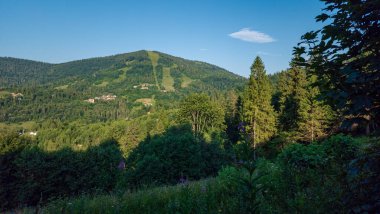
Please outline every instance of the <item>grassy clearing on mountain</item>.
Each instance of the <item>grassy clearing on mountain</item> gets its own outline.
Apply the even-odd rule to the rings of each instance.
[[[21,131],[23,129],[27,131],[35,131],[38,126],[36,122],[34,121],[24,121],[26,122],[16,123],[0,123],[0,134],[2,130],[17,130]]]
[[[141,103],[145,106],[149,106],[153,105],[153,102],[154,100],[150,98],[142,98],[138,99],[134,102]]]
[[[159,54],[151,51],[148,51],[148,55],[152,63],[153,68],[153,72],[156,85],[158,89],[160,89],[157,76],[156,71],[156,67],[158,64]]]
[[[67,84],[65,85],[63,85],[55,87],[55,89],[59,90],[63,90],[67,89],[69,85]]]
[[[163,78],[162,83],[165,89],[165,90],[170,91],[175,91],[174,84],[174,80],[172,76],[170,74],[170,68],[164,67],[163,70]]]
[[[95,84],[95,86],[100,87],[105,87],[110,83],[107,81],[103,81],[99,84]]]
[[[185,75],[182,75],[181,80],[182,80],[181,85],[182,88],[185,88],[189,86],[193,80]]]
[[[8,96],[10,93],[11,92],[5,91],[0,91],[0,98],[4,98]]]
[[[115,83],[119,83],[125,81],[127,77],[126,72],[127,74],[127,71],[131,68],[127,67],[126,67],[119,69],[121,73],[118,78],[114,80]]]

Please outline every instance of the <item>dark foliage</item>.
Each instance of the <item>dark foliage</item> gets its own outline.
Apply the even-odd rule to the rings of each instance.
[[[358,131],[364,133],[369,134],[378,130],[380,118],[380,2],[377,0],[322,0],[326,5],[322,14],[316,17],[316,21],[329,23],[320,30],[308,32],[302,36],[302,42],[295,48],[294,52],[298,59],[298,64],[308,67],[314,73],[319,76],[319,80],[318,85],[324,90],[325,94],[335,106],[335,107],[343,112],[346,117],[342,127],[346,131],[354,131],[355,127],[359,127]]]
[[[10,149],[2,150],[0,156],[0,182],[1,186],[0,191],[1,209],[10,208],[20,206],[34,206],[40,203],[43,203],[53,198],[77,195],[83,193],[99,192],[110,191],[115,187],[119,173],[117,166],[123,158],[116,141],[111,140],[107,141],[97,146],[81,152],[68,149],[64,149],[52,152],[47,152],[40,149],[34,145],[28,145],[29,141],[23,141],[22,138],[12,138],[19,143],[14,145],[14,149]],[[4,140],[0,142],[3,148],[8,141]]]
[[[130,187],[137,187],[143,185],[153,185],[172,184],[179,183],[181,179],[190,180],[194,180],[211,176],[216,175],[221,166],[226,163],[226,158],[222,149],[216,144],[208,144],[196,137],[189,126],[180,126],[171,128],[161,135],[149,136],[137,146],[135,150],[131,153],[127,159],[126,182]]]

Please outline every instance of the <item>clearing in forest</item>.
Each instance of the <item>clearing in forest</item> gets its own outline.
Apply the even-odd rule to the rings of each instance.
[[[141,99],[137,99],[135,102],[141,103],[145,106],[147,106],[145,107],[151,106],[153,105],[153,101],[155,101],[151,98],[139,98]]]
[[[59,90],[63,90],[67,89],[69,85],[65,84],[67,85],[63,85],[55,87],[55,89]]]
[[[163,70],[163,76],[162,83],[166,91],[175,91],[174,84],[174,80],[170,73],[170,68],[166,67],[164,67]]]
[[[8,96],[10,93],[11,92],[5,91],[0,91],[0,98],[4,98]]]
[[[181,87],[184,88],[188,87],[193,80],[185,75],[182,75],[181,80]]]
[[[110,83],[107,81],[103,81],[99,84],[93,84],[97,87],[105,87]]]
[[[114,82],[119,83],[125,81],[127,76],[126,73],[129,69],[129,67],[125,67],[120,69],[119,69],[122,73],[120,74],[118,78],[114,80]]]
[[[156,73],[156,67],[158,63],[159,55],[160,54],[151,51],[147,51],[149,57],[152,63],[153,71],[153,73],[156,85],[159,91],[159,89],[160,89]]]

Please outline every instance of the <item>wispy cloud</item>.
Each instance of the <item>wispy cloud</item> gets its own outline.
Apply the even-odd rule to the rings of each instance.
[[[281,56],[281,54],[268,53],[268,52],[259,51],[255,53],[259,55],[270,56]]]
[[[232,38],[234,38],[249,42],[258,43],[268,43],[276,41],[275,39],[268,35],[264,33],[257,31],[251,30],[248,28],[244,28],[236,32],[229,34]]]
[[[207,51],[209,50],[205,48],[201,48],[198,50],[203,51]]]

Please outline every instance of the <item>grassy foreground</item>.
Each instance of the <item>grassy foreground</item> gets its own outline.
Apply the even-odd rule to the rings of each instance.
[[[223,199],[220,186],[216,178],[212,178],[195,182],[191,182],[174,186],[166,186],[142,190],[132,193],[128,192],[126,193],[90,196],[80,196],[76,198],[55,200],[41,209],[42,213],[221,213],[222,208],[227,213],[238,212],[237,207],[232,207],[233,203],[227,203]],[[36,209],[25,209],[22,213],[34,213]]]

